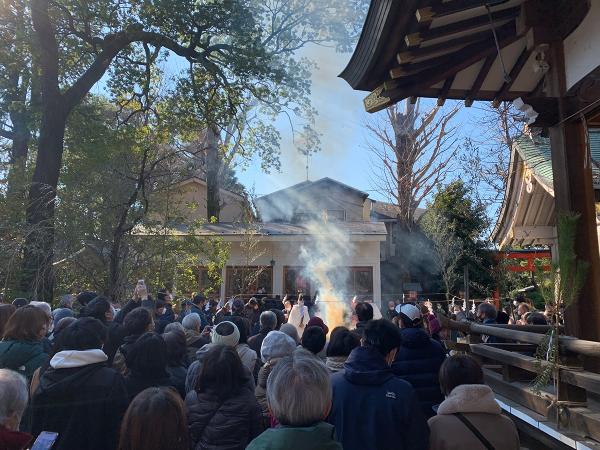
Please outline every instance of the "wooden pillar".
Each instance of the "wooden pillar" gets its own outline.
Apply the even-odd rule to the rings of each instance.
[[[563,42],[558,40],[550,45],[551,69],[547,75],[547,87],[549,96],[558,98],[558,124],[549,129],[551,146],[556,213],[571,211],[580,214],[575,247],[576,253],[580,259],[587,261],[590,265],[585,284],[577,303],[569,308],[565,315],[566,333],[580,338],[598,341],[600,337],[600,260],[596,225],[595,202],[590,164],[585,162],[587,155],[585,128],[581,119],[565,123],[565,99],[566,89]]]
[[[567,149],[567,168],[569,176],[569,183],[571,210],[581,215],[577,227],[577,237],[575,247],[575,252],[579,258],[589,263],[588,274],[578,302],[573,308],[577,310],[578,322],[578,337],[588,340],[600,341],[600,256],[596,223],[595,198],[593,186],[591,164],[587,147],[587,131],[582,119],[565,124],[564,129],[565,144]]]

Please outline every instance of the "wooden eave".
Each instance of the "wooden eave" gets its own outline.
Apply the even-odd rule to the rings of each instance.
[[[589,9],[589,0],[419,0],[373,0],[360,38],[351,60],[340,76],[356,90],[372,91],[364,100],[366,111],[374,112],[407,98],[423,97],[438,98],[438,103],[443,104],[446,99],[461,99],[469,106],[476,100],[490,100],[497,103],[522,97],[541,96],[544,73],[537,61],[541,59],[548,63],[544,48],[549,42],[562,39],[582,21]],[[493,31],[497,34],[500,56],[496,46]],[[501,67],[503,61],[507,76]]]

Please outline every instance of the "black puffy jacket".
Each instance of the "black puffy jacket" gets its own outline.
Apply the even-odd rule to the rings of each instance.
[[[441,403],[444,399],[439,386],[439,370],[446,357],[446,352],[440,343],[430,338],[426,331],[422,328],[405,328],[401,330],[402,340],[394,361],[392,367],[394,374],[409,382],[415,389],[424,413],[427,418],[431,417],[435,414],[432,407],[437,404]]]
[[[243,450],[256,437],[263,431],[261,415],[261,411],[253,392],[244,386],[237,395],[222,402],[209,392],[199,393],[194,390],[188,393],[185,400],[188,419],[188,427],[194,450]]]

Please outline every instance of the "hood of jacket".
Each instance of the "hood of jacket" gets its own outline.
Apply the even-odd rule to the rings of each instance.
[[[344,366],[344,377],[351,383],[361,385],[380,385],[384,383],[394,376],[391,368],[386,362],[383,356],[374,347],[358,347],[353,349]]]
[[[184,333],[186,338],[186,345],[189,346],[194,343],[201,338],[201,337],[200,333],[194,330],[188,329],[184,329]]]
[[[3,367],[12,368],[14,370],[36,357],[44,353],[43,345],[41,341],[19,341],[9,340],[0,342],[0,360]]]
[[[40,380],[39,387],[37,393],[45,392],[50,395],[54,393],[61,395],[66,391],[76,391],[79,389],[85,389],[89,384],[89,380],[100,370],[107,368],[106,363],[102,362],[79,367],[63,368],[56,369],[51,367],[46,370]]]
[[[420,328],[405,328],[401,329],[401,346],[413,349],[416,349],[426,347],[430,345],[430,337],[424,329],[419,327]]]
[[[453,414],[458,412],[463,413],[477,413],[500,414],[501,408],[496,401],[493,392],[489,386],[485,385],[472,385],[466,384],[455,387],[440,405],[437,412],[439,414]]]
[[[54,355],[50,361],[50,366],[55,369],[73,368],[86,366],[92,364],[101,363],[107,361],[108,357],[101,349],[92,349],[81,351],[73,350],[68,350],[59,352]]]

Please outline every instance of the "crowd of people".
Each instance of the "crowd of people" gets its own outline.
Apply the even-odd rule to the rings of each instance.
[[[36,438],[49,442],[49,449],[132,450],[239,450],[313,449],[380,450],[519,449],[519,438],[513,421],[503,416],[476,360],[465,354],[449,355],[440,339],[439,322],[426,306],[408,303],[396,305],[378,319],[370,302],[353,301],[353,326],[329,328],[319,316],[305,306],[301,298],[271,309],[260,299],[234,300],[221,306],[199,294],[175,308],[169,291],[161,290],[154,300],[139,283],[131,300],[121,307],[90,291],[63,297],[53,311],[48,303],[20,300],[0,305],[0,449],[28,449]],[[484,323],[490,317],[484,305],[480,314]]]

